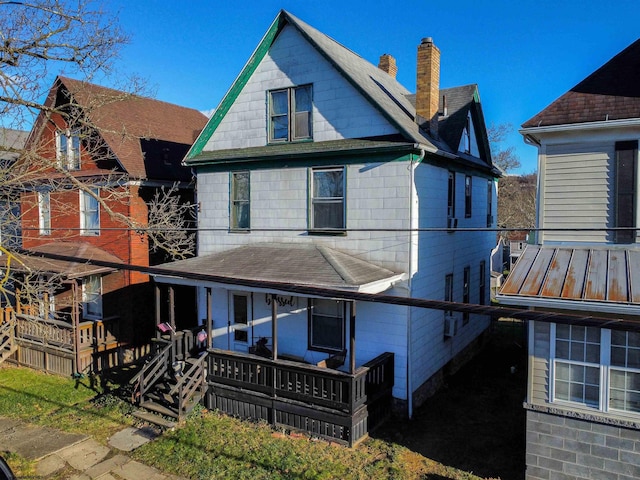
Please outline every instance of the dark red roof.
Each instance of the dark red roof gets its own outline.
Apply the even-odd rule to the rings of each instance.
[[[131,177],[156,179],[161,178],[145,158],[141,144],[146,140],[157,140],[169,144],[186,146],[179,153],[179,162],[205,125],[207,117],[197,110],[123,92],[89,83],[58,76],[59,81],[65,87],[99,131],[103,139]],[[163,161],[160,156],[157,161]]]
[[[522,128],[614,120],[640,118],[640,38],[581,82],[522,125]]]

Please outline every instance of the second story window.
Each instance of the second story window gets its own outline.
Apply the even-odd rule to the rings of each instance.
[[[635,227],[636,225],[636,168],[638,153],[638,140],[632,141],[616,142],[615,147],[615,227]],[[615,231],[615,243],[635,243],[636,235],[635,229]]]
[[[39,231],[40,235],[51,235],[51,225],[50,202],[50,191],[39,191],[38,194],[38,203],[39,225]]]
[[[235,230],[248,230],[250,227],[250,194],[249,185],[250,178],[248,170],[241,172],[231,172],[231,182],[230,229]]]
[[[60,168],[67,170],[76,170],[80,168],[80,141],[79,132],[75,130],[56,131],[56,159]]]
[[[90,191],[80,190],[80,223],[81,235],[95,236],[100,235],[100,215],[98,198],[100,193],[99,188],[91,188]]]
[[[275,90],[268,92],[269,108],[269,143],[287,142],[310,139],[313,137],[312,126],[312,89],[310,84],[305,86],[293,87],[283,89]]]
[[[448,183],[447,206],[447,218],[455,218],[455,172],[448,172]]]
[[[310,195],[310,228],[314,230],[333,229],[343,229],[346,227],[345,222],[345,169],[342,167],[334,167],[330,168],[315,168],[311,170]]]
[[[468,218],[472,216],[472,178],[470,175],[466,175],[465,178],[465,217]]]

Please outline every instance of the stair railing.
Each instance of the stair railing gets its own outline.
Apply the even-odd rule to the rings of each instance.
[[[173,343],[168,343],[165,347],[143,366],[141,370],[131,379],[129,383],[134,385],[133,399],[135,403],[140,403],[144,402],[144,395],[156,384],[158,380],[164,377],[168,370],[172,353]]]
[[[180,418],[187,413],[187,409],[195,395],[199,390],[204,396],[206,387],[206,365],[207,353],[203,352],[195,361],[187,363],[188,368],[181,377],[177,377],[177,384],[172,388],[169,394],[173,396],[177,394],[178,400],[178,410]]]
[[[10,320],[5,320],[0,323],[0,363],[5,360],[5,352],[7,352],[9,356],[13,351],[15,343],[14,340],[14,322]]]

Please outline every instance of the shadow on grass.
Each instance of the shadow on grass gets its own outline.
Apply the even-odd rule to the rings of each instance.
[[[489,341],[480,353],[454,375],[448,378],[445,385],[415,411],[412,421],[395,418],[388,421],[371,435],[376,438],[397,443],[440,463],[466,471],[485,478],[500,478],[504,480],[519,480],[524,478],[525,460],[525,412],[523,407],[526,391],[526,354],[523,325],[495,324]],[[441,477],[429,477],[435,480]]]

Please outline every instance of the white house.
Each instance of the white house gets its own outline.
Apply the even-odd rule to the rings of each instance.
[[[640,251],[636,233],[638,225],[638,143],[640,136],[640,44],[638,40],[525,123],[521,131],[527,142],[537,146],[539,184],[537,226],[543,230],[538,233],[537,244],[527,246],[497,297],[501,304],[522,306],[542,311],[549,310],[590,318],[560,323],[533,321],[529,323],[529,380],[525,407],[527,411],[527,479],[585,479],[604,478],[618,480],[640,477],[640,338],[637,318],[640,313]]]
[[[496,234],[479,230],[495,226],[497,171],[492,164],[477,85],[439,89],[440,52],[429,37],[418,46],[417,91],[414,95],[397,82],[395,59],[385,53],[377,67],[286,11],[280,12],[183,162],[197,174],[199,249],[197,258],[161,265],[176,272],[176,276],[155,276],[158,284],[197,286],[199,301],[199,323],[210,318],[211,361],[218,370],[223,361],[260,358],[253,354],[263,352],[278,364],[302,375],[334,375],[357,383],[363,374],[372,382],[375,369],[383,368],[394,404],[410,412],[439,384],[446,369],[471,350],[490,324],[489,317],[353,299],[348,294],[361,293],[484,304],[489,302],[490,256]],[[374,415],[388,413],[391,401],[375,404],[375,389],[363,400],[355,390],[345,391],[351,417],[346,427],[334,418],[327,418],[324,408],[341,408],[304,395],[293,382],[283,383],[265,397],[247,395],[250,388],[244,380],[210,372],[208,405],[231,413],[262,418],[352,443],[375,425]],[[179,278],[181,273],[202,274],[199,280]],[[279,400],[290,395],[287,407]],[[317,364],[336,368],[320,370]]]

